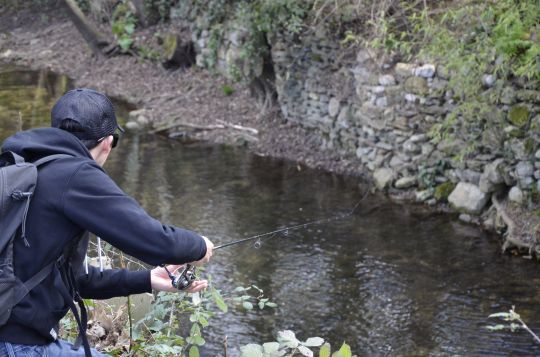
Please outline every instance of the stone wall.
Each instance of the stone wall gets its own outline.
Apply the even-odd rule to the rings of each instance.
[[[540,186],[540,91],[527,81],[519,80],[503,83],[494,74],[486,73],[481,82],[486,95],[494,94],[494,87],[502,89],[499,103],[483,114],[485,127],[459,125],[469,118],[458,118],[452,138],[437,140],[429,133],[434,125],[442,123],[456,108],[453,92],[449,87],[450,72],[435,63],[407,63],[387,61],[366,49],[343,48],[338,40],[323,29],[297,37],[277,36],[268,39],[279,105],[284,118],[320,133],[324,143],[321,149],[356,155],[372,174],[379,188],[414,189],[417,200],[431,204],[447,199],[458,209],[471,214],[480,214],[491,193],[504,186],[511,187],[510,198],[521,203],[537,199]],[[244,39],[248,36],[245,30],[231,26],[219,43],[211,45],[210,29],[204,28],[204,21],[191,18],[193,39],[196,45],[198,66],[206,66],[216,53],[215,66],[227,74],[233,69],[248,77],[261,75],[263,59],[242,60],[241,51]]]

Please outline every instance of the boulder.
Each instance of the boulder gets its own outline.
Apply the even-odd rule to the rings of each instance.
[[[456,210],[467,213],[476,215],[480,213],[489,199],[489,195],[481,191],[478,186],[470,183],[460,182],[448,197],[448,201]]]

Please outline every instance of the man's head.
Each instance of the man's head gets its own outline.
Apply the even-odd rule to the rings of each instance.
[[[85,146],[89,149],[94,159],[99,162],[96,155],[100,154],[99,158],[105,161],[108,154],[118,139],[116,130],[124,131],[117,122],[113,105],[109,99],[103,94],[93,90],[84,88],[69,91],[58,100],[52,109],[51,116],[51,126],[65,130],[71,133],[82,141]],[[104,159],[101,154],[103,154],[101,149],[107,149]]]

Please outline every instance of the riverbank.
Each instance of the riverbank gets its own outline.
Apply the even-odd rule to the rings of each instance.
[[[81,35],[65,15],[57,9],[46,9],[38,14],[27,9],[16,13],[3,12],[0,16],[0,62],[37,69],[47,69],[70,76],[77,87],[91,87],[105,92],[112,96],[136,105],[141,111],[139,116],[148,120],[151,124],[149,128],[179,120],[184,123],[182,129],[170,132],[173,136],[186,140],[201,140],[232,145],[242,145],[259,155],[287,159],[312,168],[368,179],[361,158],[324,147],[320,134],[292,122],[284,120],[278,108],[264,110],[251,95],[248,87],[196,67],[185,70],[167,70],[158,62],[140,59],[129,55],[119,55],[106,59],[93,57],[90,50]],[[539,217],[515,205],[503,201],[499,206],[485,211],[481,216],[462,215],[461,219],[479,225],[488,230],[503,231],[507,225],[516,227],[512,235],[521,238],[512,240],[510,245],[527,249],[535,247]],[[173,30],[171,25],[157,25],[135,33],[138,40],[152,45],[155,33],[165,33]],[[414,202],[417,198],[413,190],[395,190],[390,187],[389,192],[395,198]],[[451,211],[446,204],[432,202],[433,211]]]
[[[358,176],[362,175],[358,158],[345,157],[321,149],[320,138],[296,124],[284,122],[276,108],[261,114],[261,108],[251,96],[247,86],[232,82],[221,76],[193,67],[186,70],[167,70],[158,62],[139,59],[129,55],[119,55],[106,59],[93,57],[88,46],[75,27],[62,11],[51,9],[37,14],[27,10],[11,13],[2,12],[0,21],[0,62],[35,69],[46,69],[70,76],[77,87],[90,87],[105,92],[109,95],[133,104],[143,110],[145,118],[157,125],[179,119],[190,124],[186,131],[173,133],[189,140],[200,140],[233,145],[244,145],[259,155],[275,157],[295,161],[307,166],[337,173]],[[168,31],[167,26],[161,25],[145,29],[136,35],[141,39],[152,39],[153,34]],[[223,88],[233,88],[233,93],[228,92]]]

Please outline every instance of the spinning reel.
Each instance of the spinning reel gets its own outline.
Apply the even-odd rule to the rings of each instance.
[[[184,290],[188,288],[196,279],[195,271],[196,267],[187,263],[183,268],[180,274],[175,276],[164,266],[163,266],[168,274],[172,284],[176,289],[180,290]]]

